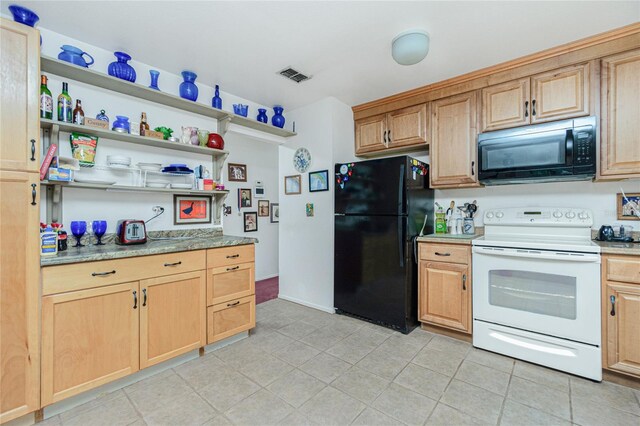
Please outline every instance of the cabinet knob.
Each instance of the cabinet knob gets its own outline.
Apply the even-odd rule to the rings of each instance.
[[[35,139],[31,139],[30,141],[31,145],[31,156],[30,160],[32,161],[36,161],[35,155],[36,149],[35,145],[36,143]]]

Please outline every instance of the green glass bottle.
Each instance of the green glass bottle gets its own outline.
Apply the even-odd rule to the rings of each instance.
[[[53,102],[52,95],[50,91],[47,86],[47,78],[45,75],[41,75],[40,100],[40,117],[47,119],[52,119],[53,115]]]
[[[68,83],[64,82],[61,84],[63,85],[62,92],[58,97],[58,121],[70,123],[72,122],[72,100],[68,93]]]

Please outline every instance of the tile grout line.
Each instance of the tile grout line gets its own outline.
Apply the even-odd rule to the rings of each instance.
[[[509,379],[507,387],[504,398],[503,399],[497,422],[496,424],[499,425],[501,424],[502,418],[504,414],[504,411],[509,392],[513,375],[514,366],[513,368],[512,366],[512,373],[509,374]],[[514,365],[515,367],[515,362]]]

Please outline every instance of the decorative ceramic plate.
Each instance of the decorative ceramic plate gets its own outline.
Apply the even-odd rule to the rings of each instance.
[[[293,163],[295,168],[298,172],[303,173],[307,171],[311,163],[311,157],[309,151],[305,148],[298,148],[294,154]]]

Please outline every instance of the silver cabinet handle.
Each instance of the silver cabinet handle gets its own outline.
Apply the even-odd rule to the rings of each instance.
[[[466,281],[467,277],[466,274],[463,274],[462,279],[462,287],[463,291],[466,291]]]
[[[93,277],[100,276],[104,276],[116,274],[116,270],[111,270],[113,271],[103,272],[94,272],[91,274]]]
[[[35,139],[31,139],[30,141],[31,145],[31,155],[30,160],[32,161],[36,161],[35,155],[36,149],[35,145],[36,143]]]

